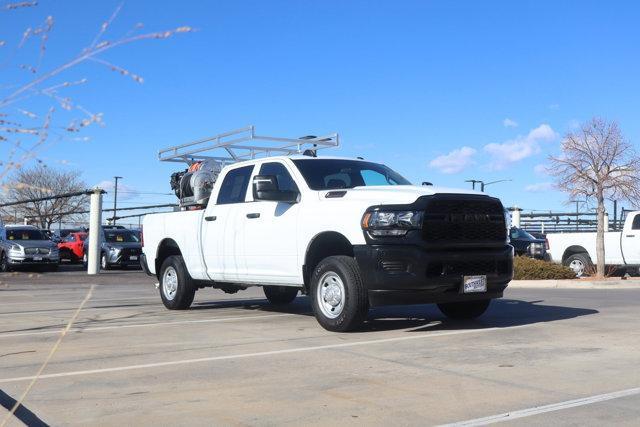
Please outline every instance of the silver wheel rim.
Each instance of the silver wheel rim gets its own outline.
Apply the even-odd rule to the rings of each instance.
[[[101,260],[101,267],[104,269],[106,269],[107,265],[107,262],[106,255],[102,255]]]
[[[334,272],[327,272],[320,278],[316,296],[319,308],[325,317],[333,319],[338,317],[343,312],[345,301],[345,288],[342,280],[338,274]]]
[[[570,262],[569,267],[573,270],[577,277],[581,277],[583,275],[585,268],[585,266],[583,262],[579,260],[575,259]]]
[[[164,295],[167,300],[173,300],[176,295],[178,287],[178,281],[177,274],[176,270],[172,267],[168,267],[164,272],[162,278],[162,290]]]

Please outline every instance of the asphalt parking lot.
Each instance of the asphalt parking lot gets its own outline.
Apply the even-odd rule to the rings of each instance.
[[[477,322],[449,322],[432,306],[383,307],[373,310],[365,327],[359,332],[344,334],[329,333],[317,325],[305,296],[286,307],[269,306],[258,287],[232,296],[209,288],[198,292],[192,310],[177,313],[164,310],[151,279],[139,272],[112,271],[93,278],[76,271],[41,274],[0,274],[0,403],[7,408],[22,394],[57,341],[59,334],[94,284],[93,293],[9,426],[42,422],[53,425],[390,425],[432,425],[467,422],[472,426],[499,421],[535,425],[637,425],[640,418],[640,289],[582,290],[558,289],[511,289]],[[0,424],[8,411],[0,406]]]

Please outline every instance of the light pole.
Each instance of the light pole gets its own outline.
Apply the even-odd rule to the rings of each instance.
[[[472,183],[472,189],[475,190],[476,184],[480,184],[480,189],[483,193],[485,191],[485,187],[489,185],[497,183],[504,182],[512,181],[512,179],[506,179],[494,181],[486,183],[484,181],[480,180],[471,179],[464,182],[467,182]]]
[[[482,183],[482,181],[481,180],[469,179],[471,180],[466,180],[464,181],[472,184],[472,189],[475,190],[476,183]]]
[[[120,176],[114,176],[115,181],[114,196],[114,211],[112,224],[114,225],[116,224],[117,206],[118,183],[118,180],[124,178]]]

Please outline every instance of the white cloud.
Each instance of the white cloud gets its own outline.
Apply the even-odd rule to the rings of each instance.
[[[125,184],[119,181],[118,184],[118,200],[132,199],[138,197],[139,195],[138,191],[132,187]],[[114,197],[114,192],[115,186],[114,181],[106,180],[99,182],[96,186],[108,192],[110,197]]]
[[[544,164],[538,164],[534,166],[534,171],[537,175],[544,176],[548,175],[548,166]]]
[[[516,121],[509,118],[505,118],[503,121],[503,126],[509,128],[514,128],[518,126],[518,124]]]
[[[548,142],[557,139],[558,135],[548,124],[543,124],[533,129],[525,136],[519,136],[514,139],[501,143],[491,143],[484,146],[484,151],[491,155],[492,159],[489,165],[490,169],[495,170],[501,170],[513,163],[515,163],[540,152],[540,142]]]
[[[445,174],[452,174],[460,172],[475,163],[473,158],[477,151],[471,147],[465,146],[454,150],[445,155],[438,156],[429,163],[429,167],[436,169]]]
[[[546,192],[554,189],[553,184],[554,183],[548,182],[541,182],[543,183],[539,183],[531,184],[525,187],[525,191],[530,192]]]

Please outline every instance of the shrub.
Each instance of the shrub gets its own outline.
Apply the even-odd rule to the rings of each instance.
[[[522,256],[518,256],[514,258],[514,280],[551,280],[572,279],[576,278],[575,274],[570,268],[557,264]]]

